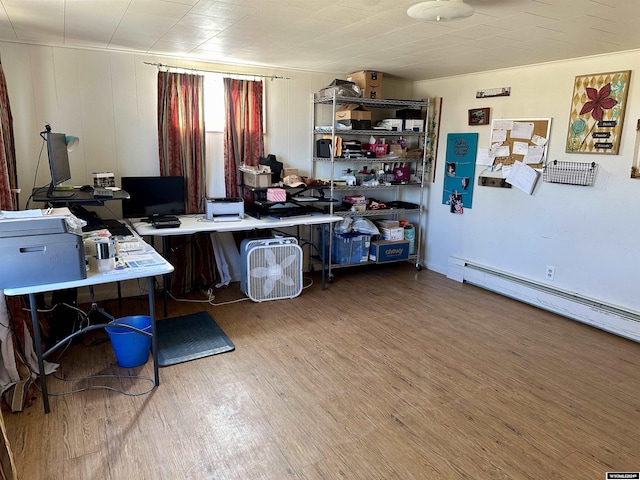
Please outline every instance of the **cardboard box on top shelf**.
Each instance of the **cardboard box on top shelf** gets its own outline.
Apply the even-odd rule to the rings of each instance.
[[[381,72],[369,70],[362,70],[364,71],[353,72],[347,76],[347,80],[356,84],[362,91],[362,98],[368,98],[378,99],[382,98],[382,87],[383,73]]]
[[[361,105],[355,104],[348,104],[340,107],[336,112],[335,119],[339,121],[342,120],[371,120],[371,112],[365,107]]]

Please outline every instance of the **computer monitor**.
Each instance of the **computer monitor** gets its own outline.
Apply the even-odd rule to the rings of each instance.
[[[121,177],[121,188],[128,193],[130,198],[122,202],[123,218],[138,218],[167,215],[180,215],[185,213],[185,182],[183,176],[151,176],[147,177]]]
[[[55,191],[55,187],[70,179],[71,177],[66,140],[66,135],[62,133],[53,133],[46,130],[46,136],[47,148],[51,178],[51,182],[48,189],[47,196],[52,198],[73,197],[73,192],[63,191]]]

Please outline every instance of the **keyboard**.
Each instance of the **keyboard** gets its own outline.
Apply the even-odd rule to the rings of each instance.
[[[106,188],[94,187],[93,192],[93,196],[96,197],[113,197],[113,191],[109,189]]]

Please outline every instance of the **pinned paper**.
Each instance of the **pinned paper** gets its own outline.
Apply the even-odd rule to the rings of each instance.
[[[523,155],[527,155],[529,148],[529,144],[525,142],[514,141],[513,146],[513,153],[516,154]]]
[[[490,156],[490,150],[487,148],[480,148],[479,147],[478,152],[476,159],[476,164],[479,165],[492,165],[493,163],[494,157]]]
[[[544,151],[544,146],[530,146],[527,153],[524,157],[523,162],[526,164],[537,164],[542,163]]]
[[[508,157],[510,154],[510,150],[508,145],[506,146],[501,146],[496,148],[492,148],[492,153],[493,153],[495,157]]]
[[[494,129],[493,131],[492,129],[491,140],[494,142],[502,142],[506,141],[507,135],[507,130],[505,129]]]
[[[493,123],[493,128],[497,130],[511,130],[513,127],[514,120],[494,120]]]
[[[525,139],[529,140],[532,138],[534,127],[534,123],[530,122],[514,122],[513,127],[510,134],[511,138]]]
[[[547,141],[547,139],[541,136],[537,135],[533,135],[532,139],[531,137],[531,142],[538,146],[542,146],[546,145]]]

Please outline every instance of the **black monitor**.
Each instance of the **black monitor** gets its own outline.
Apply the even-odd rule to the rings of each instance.
[[[66,140],[66,135],[62,133],[53,133],[47,130],[46,133],[47,148],[51,178],[51,182],[48,189],[47,196],[53,198],[69,197],[73,196],[73,192],[61,191],[55,191],[55,187],[70,179],[71,175]]]
[[[173,215],[180,215],[185,213],[185,182],[183,176],[152,176],[148,177],[121,177],[121,188],[128,193],[130,198],[122,202],[123,218],[149,218],[154,216]]]

